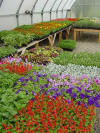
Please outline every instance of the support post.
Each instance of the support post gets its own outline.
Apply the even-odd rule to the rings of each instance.
[[[62,31],[60,31],[59,34],[59,41],[63,40],[62,39]]]
[[[99,34],[99,41],[98,41],[100,44],[100,31]]]
[[[53,45],[53,36],[51,34],[48,38],[49,42],[49,46],[52,47]]]
[[[77,34],[75,28],[74,30],[74,39],[76,42],[76,36]]]
[[[66,40],[68,40],[69,36],[67,28],[66,31]]]
[[[38,48],[39,44],[39,43],[38,41],[35,45],[35,48]]]

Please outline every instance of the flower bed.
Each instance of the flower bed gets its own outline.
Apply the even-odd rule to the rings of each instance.
[[[73,101],[72,100],[69,104],[68,101],[63,99],[62,97],[58,97],[54,100],[44,95],[38,96],[39,95],[35,96],[35,100],[33,102],[32,100],[27,103],[29,104],[25,107],[27,108],[21,108],[23,109],[19,110],[19,114],[14,116],[15,120],[15,123],[16,124],[7,126],[6,124],[2,124],[4,128],[3,130],[10,133],[15,133],[13,132],[20,133],[18,132],[28,133],[26,132],[33,133],[38,132],[42,133],[47,132],[49,133],[53,131],[59,133],[76,132],[74,133],[81,132],[93,132],[93,123],[95,116],[95,108],[92,106],[87,107],[89,108],[85,108],[83,104],[78,105],[73,103]]]

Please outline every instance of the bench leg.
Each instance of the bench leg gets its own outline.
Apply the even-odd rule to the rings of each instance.
[[[76,31],[74,29],[74,39],[76,42]]]
[[[100,43],[100,31],[99,34],[99,38],[98,42]]]

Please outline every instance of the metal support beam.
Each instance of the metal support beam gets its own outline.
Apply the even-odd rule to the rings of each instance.
[[[46,1],[41,12],[42,21],[43,23],[43,16],[44,10],[49,0],[46,0]]]
[[[34,4],[31,11],[31,24],[33,24],[33,16],[35,7],[38,1],[39,0],[36,0],[34,3]]]
[[[19,12],[24,1],[25,0],[21,0],[21,2],[16,12],[16,14],[17,26],[19,26]]]
[[[61,10],[62,14],[63,17],[63,14],[64,8],[68,1],[69,0],[66,0]]]
[[[63,1],[64,0],[61,0],[56,10],[56,18],[58,18],[58,11],[60,6]]]
[[[50,19],[51,21],[51,16],[52,10],[55,5],[57,1],[58,0],[55,0],[50,10]]]

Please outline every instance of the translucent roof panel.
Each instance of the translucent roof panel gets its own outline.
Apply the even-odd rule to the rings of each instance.
[[[50,10],[52,7],[52,5],[53,7],[56,0],[49,0],[44,10],[45,11],[50,11]]]
[[[34,4],[36,0],[24,0],[24,1],[21,7],[20,12],[21,13],[23,13],[27,10],[32,10]]]
[[[38,1],[35,8],[35,12],[41,12],[45,4],[48,0],[38,0]]]
[[[70,9],[76,0],[68,0],[67,4],[65,5],[64,9]]]
[[[16,14],[17,10],[19,6],[22,1],[23,0],[4,0],[1,7],[0,8],[0,15],[5,15],[12,14]]]
[[[56,11],[59,5],[62,1],[63,0],[57,0],[52,10],[55,11]]]
[[[66,4],[68,0],[62,0],[62,2],[59,7],[59,10],[62,10],[65,5]]]

